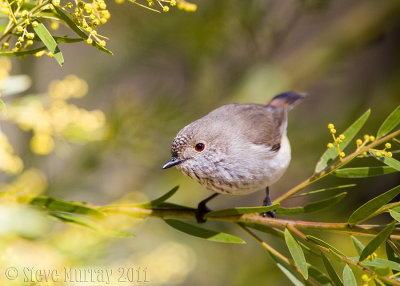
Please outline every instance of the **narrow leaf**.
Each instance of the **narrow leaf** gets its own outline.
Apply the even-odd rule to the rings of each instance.
[[[281,205],[279,204],[274,204],[274,205],[259,207],[239,207],[220,210],[212,211],[208,213],[207,213],[205,217],[216,217],[223,216],[238,215],[252,213],[262,213],[270,211],[275,210]]]
[[[323,246],[342,256],[346,256],[336,248],[328,243],[318,238],[311,235],[307,235],[307,239],[308,239],[318,244],[319,245]]]
[[[392,245],[387,242],[386,245],[386,252],[388,260],[391,261],[398,263],[400,269],[400,259],[397,253],[395,253],[395,252]]]
[[[278,263],[277,265],[280,270],[284,273],[293,284],[293,285],[298,286],[304,286],[304,285],[294,274],[281,264]]]
[[[326,286],[330,286],[334,284],[333,283],[331,279],[317,268],[312,266],[309,266],[309,276],[322,285]],[[313,283],[309,283],[309,280],[305,282],[307,286],[314,286],[315,284]]]
[[[179,188],[179,186],[176,186],[163,195],[149,202],[144,203],[135,205],[135,206],[139,207],[148,208],[159,206],[175,194]]]
[[[104,227],[90,219],[86,217],[65,213],[55,212],[51,212],[50,215],[62,221],[79,225],[107,235],[119,237],[131,237],[135,235],[133,235],[128,233],[117,231],[106,229]]]
[[[389,212],[392,217],[397,221],[400,222],[400,213],[393,210],[389,210],[391,211]]]
[[[377,167],[365,167],[347,168],[339,169],[331,173],[332,174],[338,177],[351,178],[360,178],[376,176],[397,172],[398,170],[388,166],[379,166]]]
[[[333,284],[336,286],[343,286],[343,284],[338,275],[329,261],[321,252],[322,259],[325,267],[329,276],[332,280]]]
[[[268,252],[272,258],[276,263],[278,267],[289,279],[294,285],[299,286],[303,286],[304,284],[299,280],[301,279],[297,272],[292,268],[292,266],[287,263],[277,256],[272,252],[268,251]]]
[[[73,21],[62,9],[56,6],[54,6],[54,7],[58,14],[59,18],[63,20],[73,31],[83,39],[87,41],[88,37],[85,32],[82,31]],[[114,54],[111,51],[101,46],[95,41],[93,41],[91,45],[103,52],[110,54]]]
[[[55,59],[61,67],[63,65],[64,61],[62,54],[56,42],[53,37],[44,25],[38,20],[35,21],[38,22],[38,25],[34,27],[33,28],[35,32],[42,41],[47,48],[53,55]]]
[[[380,127],[377,134],[377,138],[385,136],[387,134],[400,123],[400,105],[388,116]]]
[[[345,148],[351,141],[356,135],[365,123],[367,120],[370,114],[370,110],[368,110],[349,127],[342,133],[345,137],[345,138],[340,144],[340,150],[344,150]],[[333,148],[331,149],[327,149],[321,157],[318,162],[315,169],[315,172],[320,172],[330,164],[332,163],[334,159],[338,156],[337,150]]]
[[[359,256],[360,254],[361,256],[361,254],[365,247],[356,237],[352,236],[351,236],[353,244]]]
[[[392,223],[388,225],[373,238],[366,246],[362,252],[359,260],[362,261],[364,260],[376,250],[380,245],[386,241],[392,232],[395,227],[395,221],[392,222]]]
[[[353,212],[348,221],[349,224],[355,224],[365,219],[381,207],[390,201],[400,193],[400,186],[398,186],[372,199],[361,206],[355,211]]]
[[[362,265],[370,268],[377,269],[389,268],[395,271],[400,271],[400,264],[396,262],[387,260],[386,259],[376,258],[373,260],[372,261],[367,259],[359,263]],[[359,262],[359,257],[351,257],[350,259],[356,262]]]
[[[96,209],[86,206],[81,203],[75,202],[69,202],[58,199],[47,197],[34,197],[30,202],[31,205],[42,207],[49,211],[55,211],[71,213],[75,214],[88,215],[96,217],[104,217],[104,214],[100,211]]]
[[[277,209],[276,213],[280,215],[295,215],[309,213],[319,211],[326,208],[333,206],[340,202],[347,194],[348,193],[344,192],[339,194],[338,194],[327,199],[322,200],[311,203],[303,207],[285,208],[281,208]]]
[[[185,222],[173,219],[165,219],[165,222],[172,227],[187,234],[208,240],[217,242],[226,243],[239,243],[241,244],[246,242],[242,239],[233,235],[221,232],[217,232],[215,231],[202,228],[189,224],[185,223]]]
[[[288,198],[288,199],[305,196],[317,194],[323,193],[329,191],[340,189],[353,187],[357,185],[355,184],[344,184],[346,185],[342,185],[326,188],[320,189],[308,192],[295,195],[292,196]]]
[[[285,237],[285,240],[292,257],[294,260],[296,265],[299,269],[301,273],[306,281],[308,278],[308,272],[307,263],[302,249],[295,238],[292,235],[288,229],[285,229],[284,233]]]
[[[376,158],[375,152],[369,152],[373,157],[387,165],[397,170],[398,171],[400,171],[400,161],[397,160],[393,158],[385,156],[377,157]]]
[[[343,271],[343,282],[344,286],[357,286],[357,283],[354,275],[351,269],[347,263]]]

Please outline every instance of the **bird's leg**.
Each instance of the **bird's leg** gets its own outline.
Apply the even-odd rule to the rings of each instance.
[[[201,201],[198,205],[198,207],[195,212],[197,222],[199,223],[203,223],[207,221],[206,220],[204,217],[205,214],[211,211],[210,210],[205,204],[218,195],[218,193],[216,193],[212,195]]]
[[[263,201],[263,206],[268,206],[272,205],[272,204],[269,193],[269,188],[267,185],[266,190],[266,196],[264,200]],[[264,217],[266,217],[268,216],[272,218],[276,218],[276,214],[275,211],[270,211],[260,214]]]

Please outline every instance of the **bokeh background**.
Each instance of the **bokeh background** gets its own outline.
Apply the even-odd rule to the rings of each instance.
[[[315,164],[331,139],[327,124],[333,122],[340,133],[370,107],[373,113],[362,133],[375,134],[382,121],[400,102],[400,2],[394,0],[380,1],[310,0],[272,1],[204,0],[195,2],[199,7],[194,14],[172,9],[167,13],[157,14],[127,2],[122,4],[107,3],[112,16],[109,21],[100,32],[108,37],[107,46],[115,55],[106,55],[84,43],[60,45],[66,62],[61,69],[51,57],[12,59],[12,75],[25,74],[31,78],[32,86],[25,93],[3,98],[6,104],[18,106],[27,95],[39,95],[42,101],[52,97],[56,83],[62,80],[65,84],[59,92],[74,84],[68,102],[80,108],[76,116],[82,118],[82,108],[94,113],[94,119],[87,114],[82,125],[94,124],[94,133],[83,127],[54,136],[54,150],[48,155],[35,154],[32,150],[32,130],[23,131],[13,122],[44,120],[36,117],[30,118],[27,109],[23,112],[28,118],[1,122],[2,130],[24,163],[24,170],[35,168],[24,181],[28,188],[39,188],[38,193],[66,200],[82,201],[97,205],[103,205],[119,202],[142,202],[159,196],[178,184],[180,189],[170,202],[194,207],[211,193],[175,170],[162,170],[161,166],[169,159],[171,143],[176,133],[184,126],[222,104],[236,102],[250,102],[265,103],[276,94],[288,90],[309,92],[307,100],[290,112],[288,132],[292,147],[292,162],[285,176],[271,188],[273,199],[312,174]],[[291,285],[260,245],[235,226],[209,221],[207,227],[239,235],[248,242],[244,245],[221,244],[200,240],[175,231],[159,219],[139,220],[115,216],[109,224],[121,226],[136,237],[117,238],[74,225],[70,226],[28,210],[1,209],[2,219],[11,218],[20,228],[2,222],[1,266],[33,266],[45,269],[64,266],[93,268],[146,267],[149,281],[131,285]],[[356,183],[345,200],[338,206],[315,215],[308,215],[300,218],[329,221],[344,220],[351,212],[368,199],[400,183],[398,174],[359,180],[350,180],[328,177],[308,189],[351,183]],[[265,193],[259,193],[242,197],[221,196],[209,205],[213,208],[260,205]],[[341,246],[341,251],[353,253],[350,240],[333,234],[325,239]],[[19,179],[18,175],[1,174],[4,187]],[[264,237],[282,252],[287,253],[282,243],[271,237]],[[304,205],[305,199],[286,201],[285,206]],[[366,159],[352,164],[363,166],[374,164]],[[81,98],[74,98],[74,93],[87,94]],[[37,144],[46,144],[46,138],[39,139]],[[1,275],[2,283],[12,283]],[[60,27],[59,34],[63,35],[67,30]]]

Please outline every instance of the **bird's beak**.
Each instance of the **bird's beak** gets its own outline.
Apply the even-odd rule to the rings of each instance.
[[[176,157],[172,157],[168,162],[163,165],[162,169],[166,169],[174,166],[179,164],[185,160],[177,158]]]

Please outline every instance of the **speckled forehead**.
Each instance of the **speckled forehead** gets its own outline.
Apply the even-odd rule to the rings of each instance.
[[[190,139],[188,136],[184,135],[182,135],[178,134],[176,138],[175,136],[174,142],[173,140],[171,151],[173,156],[177,156],[176,155],[181,152],[182,146],[186,146]]]

